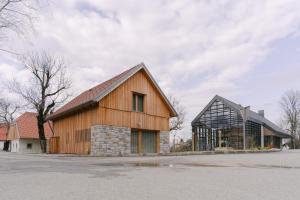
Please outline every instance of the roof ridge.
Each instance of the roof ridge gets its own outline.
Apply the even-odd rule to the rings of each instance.
[[[217,95],[216,96],[216,97],[223,99],[229,102],[230,103],[231,103],[239,107],[244,107],[240,104],[236,103],[233,101],[221,96]]]
[[[25,111],[25,112],[19,115],[14,121],[15,122],[17,122],[21,117],[25,117],[23,116],[29,114],[35,114],[35,115],[39,114],[35,112]]]
[[[98,87],[96,86],[98,86],[115,78],[116,78],[121,75],[128,72],[134,68],[138,66],[137,64],[136,66],[132,67],[131,68],[124,71],[120,73],[115,75],[111,78],[104,81],[100,83],[99,83],[96,85],[80,93],[78,96],[83,93],[86,92],[87,92],[96,88]]]

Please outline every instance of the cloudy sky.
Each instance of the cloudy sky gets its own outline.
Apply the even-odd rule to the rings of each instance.
[[[214,0],[185,1],[179,0],[136,1],[68,0],[61,0],[42,5],[34,20],[34,31],[29,31],[22,35],[10,34],[6,40],[1,42],[1,47],[20,54],[40,49],[62,57],[67,61],[73,82],[72,92],[77,95],[84,90],[101,82],[120,72],[141,62],[145,63],[165,93],[177,97],[186,109],[187,114],[186,127],[180,134],[187,137],[190,133],[190,122],[198,114],[214,95],[218,94],[245,106],[250,105],[253,110],[264,109],[267,117],[276,122],[280,119],[280,111],[278,102],[282,94],[288,89],[300,89],[300,1],[296,0]],[[2,83],[12,78],[16,78],[25,82],[27,74],[12,54],[0,52],[0,76]]]

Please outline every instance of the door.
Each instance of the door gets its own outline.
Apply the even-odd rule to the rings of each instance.
[[[139,147],[138,142],[138,131],[136,130],[132,130],[131,133],[131,153],[134,154],[138,153],[138,145]]]
[[[148,131],[142,131],[142,145],[143,153],[156,153],[156,142],[157,136],[156,132]]]

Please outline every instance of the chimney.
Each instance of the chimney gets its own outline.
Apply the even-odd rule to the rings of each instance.
[[[264,110],[259,110],[258,113],[258,115],[261,115],[259,116],[264,117]]]

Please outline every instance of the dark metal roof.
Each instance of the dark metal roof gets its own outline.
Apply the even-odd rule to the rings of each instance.
[[[249,120],[265,126],[274,131],[278,136],[283,137],[292,137],[288,134],[281,128],[266,118],[261,116],[257,113],[251,110],[249,111],[247,115],[247,120]],[[232,108],[242,115],[241,110],[242,112],[243,107],[242,105],[235,103],[218,95],[216,95],[209,103],[197,116],[192,122],[192,125],[197,122],[200,118],[213,103],[217,100],[221,101],[228,106]]]

